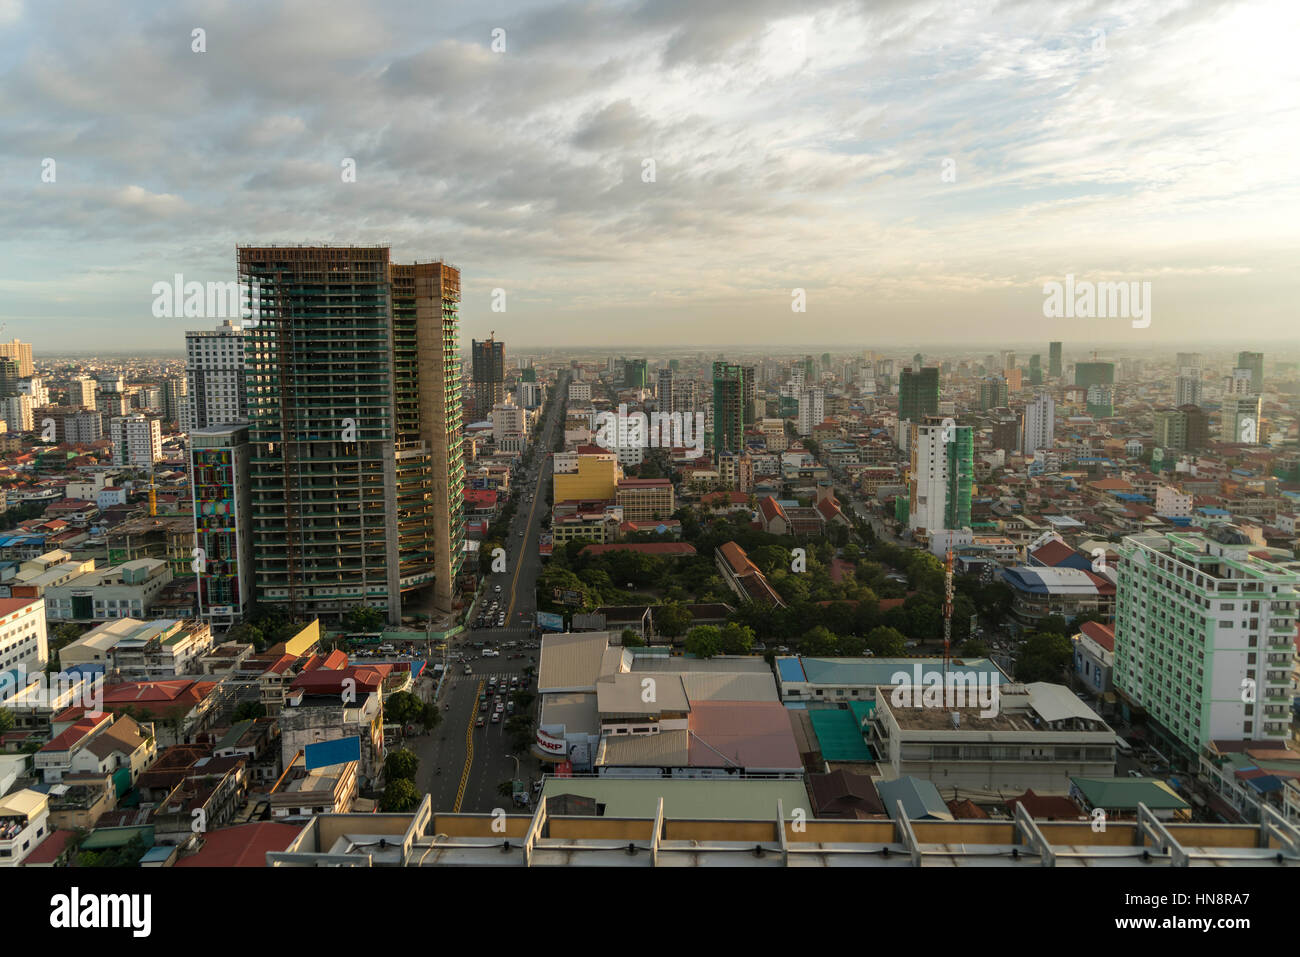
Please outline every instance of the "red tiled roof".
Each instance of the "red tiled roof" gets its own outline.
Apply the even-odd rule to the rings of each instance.
[[[299,827],[279,822],[265,821],[218,829],[204,834],[202,848],[196,854],[177,860],[176,867],[266,867],[266,852],[284,851],[300,833]]]
[[[1081,809],[1068,798],[1061,796],[1039,796],[1030,789],[1020,796],[1006,801],[1006,807],[1014,815],[1016,803],[1023,804],[1027,812],[1035,819],[1070,821],[1078,820],[1082,815]]]
[[[1047,566],[1055,567],[1076,555],[1076,550],[1060,541],[1054,540],[1048,542],[1031,552],[1033,558]]]
[[[49,832],[48,836],[24,859],[24,866],[47,864],[53,864],[62,855],[70,840],[75,834],[74,830],[60,829]]]
[[[1112,627],[1101,623],[1089,621],[1082,624],[1080,628],[1081,632],[1099,644],[1106,650],[1112,652],[1114,651],[1114,632]]]

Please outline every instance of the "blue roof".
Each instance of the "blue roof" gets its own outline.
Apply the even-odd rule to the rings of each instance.
[[[890,818],[897,820],[897,803],[901,801],[908,819],[952,820],[952,816],[933,782],[927,779],[905,776],[892,781],[877,782],[877,791]]]
[[[1146,496],[1139,493],[1115,493],[1115,497],[1123,501],[1136,502],[1146,502],[1151,500]]]
[[[799,658],[782,656],[775,659],[779,675],[783,681],[799,682],[807,680]]]
[[[1208,516],[1226,516],[1230,515],[1230,511],[1221,508],[1205,506],[1197,509],[1200,514]]]
[[[811,683],[832,686],[885,686],[894,684],[893,677],[900,672],[906,673],[910,682],[919,668],[922,682],[929,680],[927,676],[932,673],[942,676],[944,660],[940,657],[918,658],[814,658],[802,657],[798,659],[805,677],[783,680],[806,680]],[[949,667],[977,673],[1002,675],[996,665],[987,658],[956,659]]]

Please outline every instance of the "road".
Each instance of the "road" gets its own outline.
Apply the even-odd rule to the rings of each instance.
[[[541,763],[527,752],[515,756],[510,749],[511,736],[504,731],[505,720],[476,728],[479,695],[490,677],[522,675],[527,666],[537,667],[537,650],[504,647],[507,642],[533,643],[532,631],[536,609],[536,582],[542,566],[537,547],[540,521],[546,512],[545,495],[552,465],[550,455],[563,411],[567,377],[559,381],[550,414],[535,441],[534,472],[514,479],[519,505],[506,537],[507,560],[505,572],[487,575],[481,601],[499,600],[507,615],[504,628],[469,629],[449,641],[448,656],[465,655],[467,662],[449,661],[450,674],[437,701],[444,718],[433,734],[408,741],[421,760],[415,783],[421,792],[432,794],[434,811],[490,812],[497,807],[511,809],[511,800],[496,793],[499,783],[516,777],[516,756],[521,778],[531,781],[541,773]],[[500,650],[500,657],[482,657],[485,650]],[[535,720],[539,702],[535,697],[529,708]],[[463,673],[465,663],[472,668],[471,676]],[[508,654],[522,652],[523,658],[508,658]]]

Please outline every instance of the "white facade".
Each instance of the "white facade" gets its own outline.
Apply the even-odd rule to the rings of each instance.
[[[949,458],[944,426],[911,424],[908,431],[910,450],[912,455],[911,482],[913,490],[909,518],[909,528],[935,531],[945,528],[947,497],[949,485]]]
[[[244,333],[241,327],[228,320],[216,331],[187,331],[186,336],[186,366],[187,394],[182,405],[183,412],[181,424],[182,431],[247,421],[247,403],[245,386]]]
[[[44,384],[42,379],[38,377],[31,378],[20,379],[17,385],[19,393],[31,397],[33,406],[37,408],[49,405],[49,390]]]
[[[568,400],[571,402],[590,402],[592,398],[590,383],[580,382],[570,382],[568,388]]]
[[[1188,404],[1200,406],[1202,402],[1202,384],[1200,370],[1196,368],[1186,368],[1181,370],[1175,381],[1176,407]]]
[[[825,420],[825,390],[818,387],[802,390],[799,394],[797,429],[799,435],[804,436],[812,435],[813,428]]]
[[[22,666],[29,674],[43,670],[49,662],[45,607],[44,598],[17,598],[0,600],[0,672]]]
[[[162,457],[161,444],[161,428],[158,420],[141,415],[112,418],[110,428],[114,459],[117,464],[145,468],[149,468]]]
[[[1155,514],[1162,517],[1186,517],[1191,515],[1192,511],[1193,496],[1168,486],[1162,486],[1157,489],[1155,503]]]
[[[6,397],[0,405],[0,415],[7,423],[10,431],[21,432],[32,431],[34,426],[32,398],[28,395],[21,395]]]
[[[1262,432],[1261,413],[1261,401],[1259,396],[1233,395],[1224,398],[1220,412],[1220,427],[1222,440],[1226,442],[1235,442],[1247,444],[1259,444]]]
[[[1024,417],[1023,453],[1027,456],[1035,455],[1038,450],[1051,448],[1054,444],[1055,402],[1051,395],[1042,393],[1026,406]]]

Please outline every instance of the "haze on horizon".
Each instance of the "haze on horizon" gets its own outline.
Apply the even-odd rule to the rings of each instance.
[[[255,7],[210,0],[168,3],[0,0],[1,338],[22,337],[40,352],[183,348],[183,331],[215,322],[151,317],[154,282],[233,280],[235,243],[388,243],[399,262],[443,256],[463,269],[462,342],[494,332],[511,347],[742,344],[796,349],[814,343],[908,346],[1130,343],[1135,351],[1203,342],[1265,349],[1294,347],[1300,220],[1294,161],[1300,141],[1300,65],[1289,47],[1300,32],[1300,6],[1285,2],[1077,2],[1041,4],[911,2],[694,4],[689,2],[352,2],[270,0]],[[1152,324],[1136,330],[1125,319],[1044,319],[1042,285],[1065,278],[1152,283]],[[793,289],[806,290],[807,313],[791,313]],[[493,289],[506,290],[506,312],[491,311]],[[56,182],[41,182],[44,159],[56,160]],[[192,51],[193,29],[205,30],[206,52]],[[344,159],[356,161],[355,183],[339,175]],[[504,53],[491,49],[496,29],[504,30]]]

